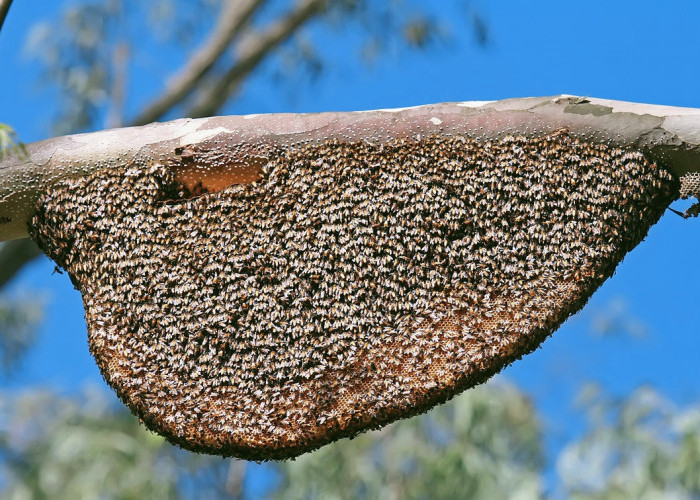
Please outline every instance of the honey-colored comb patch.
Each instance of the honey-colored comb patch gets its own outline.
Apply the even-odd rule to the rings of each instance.
[[[463,137],[425,137],[378,144],[333,142],[292,148],[262,165],[259,180],[191,198],[172,199],[179,186],[172,169],[163,165],[133,166],[63,181],[42,196],[29,232],[45,252],[69,273],[84,299],[90,348],[107,382],[148,427],[190,450],[260,460],[294,457],[330,442],[422,412],[487,379],[518,357],[531,351],[582,305],[679,194],[679,181],[635,152],[582,142],[562,133],[540,138],[509,137],[485,142]]]
[[[241,149],[234,154],[223,147],[219,150],[211,149],[204,149],[192,145],[175,148],[176,156],[174,160],[169,161],[167,166],[173,171],[175,184],[184,189],[191,195],[197,195],[216,192],[235,184],[247,184],[260,180],[263,166],[267,160],[265,154],[261,151]]]

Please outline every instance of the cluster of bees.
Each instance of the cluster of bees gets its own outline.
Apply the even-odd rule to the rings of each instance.
[[[679,181],[637,153],[578,140],[563,132],[542,137],[481,140],[454,135],[395,139],[382,143],[332,141],[289,148],[264,164],[260,180],[195,197],[175,181],[172,169],[162,164],[132,165],[61,182],[43,195],[29,229],[33,238],[69,275],[83,295],[91,350],[107,382],[148,427],[190,450],[261,460],[293,457],[331,441],[417,414],[484,380],[535,347],[586,301],[632,247],[639,243],[679,191]]]

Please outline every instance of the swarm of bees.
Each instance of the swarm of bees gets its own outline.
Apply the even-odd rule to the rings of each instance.
[[[131,410],[151,429],[190,450],[257,460],[290,458],[328,443],[422,412],[485,380],[537,346],[586,301],[679,194],[679,181],[637,152],[581,141],[563,133],[544,136],[481,140],[460,136],[436,136],[395,139],[381,143],[336,141],[292,147],[263,164],[260,180],[193,197],[164,164],[132,165],[60,182],[42,196],[29,232],[48,255],[67,271],[84,299],[90,348],[105,378]]]

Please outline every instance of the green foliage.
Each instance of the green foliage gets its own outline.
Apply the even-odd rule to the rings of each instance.
[[[681,410],[649,388],[641,388],[629,397],[617,400],[606,396],[596,386],[587,386],[580,399],[580,406],[585,409],[589,422],[589,431],[580,441],[572,443],[561,453],[557,465],[562,484],[569,498],[584,500],[607,500],[633,498],[642,499],[700,499],[700,405]]]
[[[27,154],[25,146],[18,138],[13,128],[7,125],[0,123],[0,161],[7,155],[15,154],[21,157]]]
[[[302,457],[294,462],[279,463],[276,468],[282,479],[272,496],[279,498],[537,498],[540,494],[540,469],[543,463],[539,425],[534,411],[527,398],[511,386],[491,384],[467,393],[421,417],[400,422],[383,430],[342,441]],[[61,397],[50,392],[33,390],[19,396],[4,394],[0,401],[0,497],[9,499],[32,498],[215,498],[231,495],[242,488],[243,463],[185,452],[168,445],[164,439],[149,432],[121,407],[106,400],[102,391],[89,391],[80,399]]]
[[[100,108],[107,105],[109,91],[113,77],[111,48],[114,41],[114,33],[119,22],[122,6],[120,1],[111,0],[69,7],[65,10],[58,25],[46,22],[40,22],[33,26],[26,43],[26,51],[40,60],[44,68],[41,81],[59,86],[62,108],[54,124],[54,132],[59,135],[89,128],[98,119]]]
[[[489,384],[472,390],[421,417],[398,423],[380,431],[337,443],[278,467],[283,477],[282,487],[276,492],[276,498],[307,499],[380,499],[467,498],[471,499],[512,498],[525,499],[542,498],[542,472],[544,468],[538,418],[525,396],[512,387]],[[652,499],[700,499],[700,404],[680,410],[651,389],[641,388],[627,398],[613,399],[593,386],[587,386],[580,397],[580,405],[588,417],[589,429],[584,436],[568,445],[556,459],[559,487],[554,497],[581,500]]]
[[[545,466],[540,421],[528,398],[512,386],[493,382],[470,391],[420,417],[399,422],[384,429],[339,442],[291,461],[273,465],[280,479],[270,497],[289,499],[542,499]],[[244,489],[245,463],[181,451],[145,429],[116,402],[106,400],[103,391],[88,391],[82,399],[66,398],[52,393],[33,390],[18,396],[3,394],[0,400],[0,497],[12,499],[37,498],[227,498]],[[680,410],[651,390],[641,389],[628,399],[615,400],[602,394],[596,387],[588,387],[580,399],[589,420],[589,432],[564,450],[556,460],[560,486],[555,497],[584,500],[641,499],[700,499],[700,405]]]
[[[212,457],[199,456],[178,450],[170,445],[162,438],[148,431],[132,416],[121,407],[107,400],[102,391],[90,390],[80,399],[61,397],[51,392],[34,390],[18,396],[4,394],[0,401],[0,454],[3,458],[0,479],[0,497],[7,499],[174,499],[183,497],[186,492],[194,488],[198,493],[216,495],[222,493],[218,487],[208,487],[207,483],[223,485],[223,480],[211,474],[227,465],[223,460]]]
[[[32,391],[18,398],[3,398],[2,417],[2,441],[6,458],[4,465],[7,487],[2,494],[3,498],[97,498],[101,492],[110,492],[110,498],[172,498],[176,492],[172,466],[166,457],[157,457],[164,445],[163,439],[139,429],[137,421],[126,415],[116,416],[110,413],[101,398],[94,393],[89,395],[85,408],[81,408],[76,401],[60,398],[48,392]]]
[[[477,499],[538,498],[541,494],[540,474],[543,463],[543,455],[539,421],[528,398],[513,387],[491,383],[471,390],[422,416],[397,423],[379,431],[361,435],[352,440],[344,440],[278,466],[284,482],[275,498],[294,499]]]

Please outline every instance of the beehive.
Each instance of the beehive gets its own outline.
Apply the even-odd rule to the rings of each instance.
[[[579,140],[563,132],[541,137],[511,136],[488,141],[459,136],[398,138],[381,143],[333,141],[291,148],[263,164],[259,180],[196,196],[176,180],[170,165],[134,165],[61,181],[41,197],[29,232],[46,253],[68,272],[84,299],[90,347],[107,382],[148,427],[190,450],[258,460],[290,458],[334,440],[419,413],[488,378],[535,347],[581,306],[679,194],[679,181],[637,152]]]

